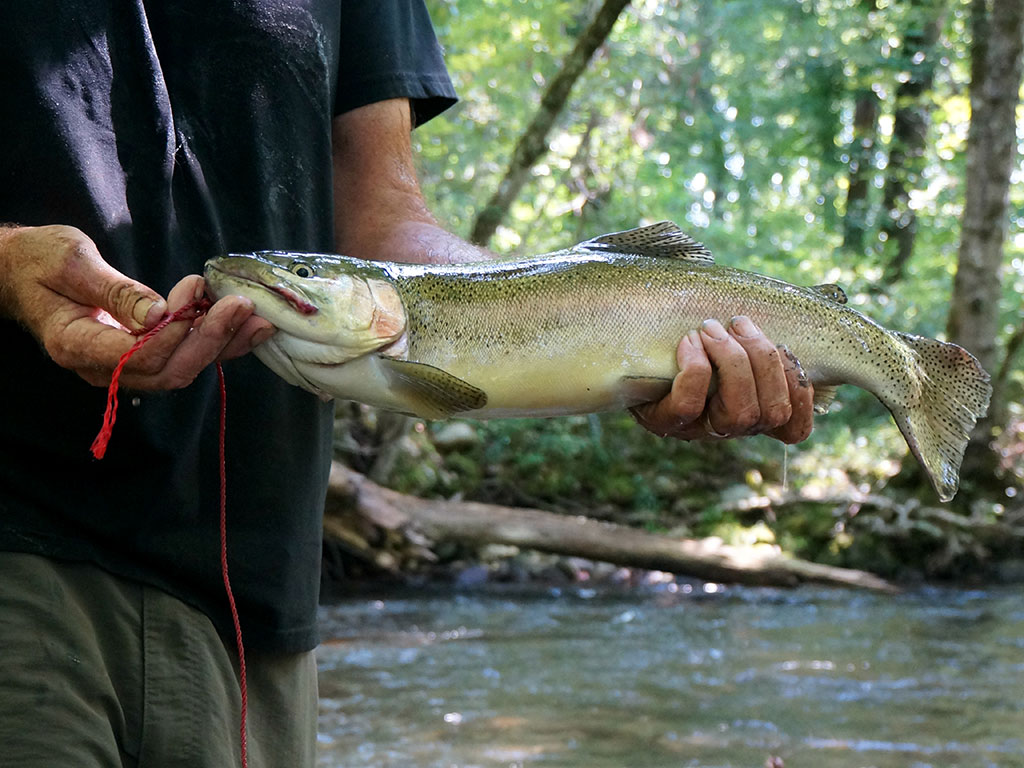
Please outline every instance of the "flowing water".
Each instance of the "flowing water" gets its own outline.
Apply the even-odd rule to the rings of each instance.
[[[351,599],[322,608],[320,766],[419,768],[562,766],[567,768],[726,767],[894,768],[1024,766],[1024,590],[1013,589],[981,591],[921,590],[894,597],[839,590],[807,589],[788,591],[668,585],[638,591],[558,590],[403,591]]]

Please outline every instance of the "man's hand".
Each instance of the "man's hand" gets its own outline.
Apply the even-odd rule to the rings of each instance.
[[[106,386],[119,359],[136,341],[134,334],[154,326],[167,312],[173,312],[203,295],[204,283],[199,275],[189,275],[177,283],[165,299],[148,287],[118,272],[103,260],[92,240],[75,227],[57,226],[0,228],[0,314],[20,322],[38,339],[56,363],[75,372],[92,385]],[[161,390],[185,387],[210,363],[243,355],[273,334],[275,328],[266,321],[253,315],[252,301],[236,295],[218,300],[205,316],[177,321],[163,329],[127,363],[120,381],[124,387],[142,390]]]
[[[732,318],[728,330],[715,320],[707,320],[698,331],[693,331],[682,340],[677,349],[679,372],[674,379],[671,392],[659,401],[635,407],[632,411],[638,422],[653,433],[688,440],[731,437],[763,433],[789,444],[800,442],[810,434],[813,426],[813,389],[796,360],[774,346],[747,317]],[[713,371],[718,375],[717,388],[709,395]]]

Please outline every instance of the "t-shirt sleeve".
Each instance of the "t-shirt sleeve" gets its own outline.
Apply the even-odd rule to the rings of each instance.
[[[336,115],[364,105],[392,98],[408,98],[412,106],[414,125],[420,125],[455,103],[456,95],[443,60],[442,52],[423,0],[352,0],[344,4],[339,51],[339,69],[334,111]]]

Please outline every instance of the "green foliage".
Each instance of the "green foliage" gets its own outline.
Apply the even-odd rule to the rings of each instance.
[[[756,0],[657,2],[632,3],[576,88],[549,148],[494,244],[501,253],[533,253],[556,249],[584,237],[668,217],[700,235],[723,262],[767,272],[792,281],[842,280],[855,292],[878,294],[884,246],[876,226],[867,251],[854,263],[838,252],[856,91],[869,86],[882,98],[881,134],[872,177],[873,203],[879,205],[897,86],[911,66],[900,45],[905,33],[920,26],[925,3],[878,3],[878,11],[850,0],[767,3]],[[441,220],[463,233],[500,178],[516,138],[532,116],[544,86],[572,45],[589,4],[527,0],[448,0],[431,6],[462,101],[451,113],[418,131],[423,183]],[[956,257],[968,112],[966,90],[969,74],[965,0],[952,2],[941,42],[925,171],[912,201],[919,218],[919,244],[906,281],[892,297],[891,314],[910,330],[941,335]],[[1009,243],[1019,254],[1024,240],[1024,194],[1017,178]],[[1011,324],[1020,308],[1011,284],[1007,285],[1007,321]]]
[[[881,284],[886,248],[878,218],[897,87],[916,63],[903,53],[902,40],[936,10],[926,2],[833,0],[638,1],[629,6],[573,93],[541,161],[492,245],[503,255],[550,251],[595,234],[671,218],[706,242],[722,262],[803,283],[838,282],[846,288],[852,304],[889,327],[942,338],[956,263],[969,113],[968,0],[950,0],[939,42],[926,153],[910,199],[919,221],[915,251],[899,284]],[[706,532],[744,516],[725,509],[723,492],[740,485],[757,494],[781,486],[782,448],[766,439],[694,448],[653,438],[621,416],[543,421],[504,421],[478,425],[479,445],[442,456],[434,480],[411,483],[422,492],[622,515],[641,524]],[[434,0],[428,2],[462,101],[450,113],[415,131],[424,188],[439,219],[462,235],[500,180],[516,139],[534,113],[544,88],[596,4],[545,0]],[[838,412],[820,420],[811,441],[789,454],[789,488],[882,490],[905,457],[905,447],[884,409],[863,391],[842,392]],[[882,107],[870,177],[868,237],[860,255],[841,251],[855,94],[866,87],[878,94]],[[838,561],[852,551],[829,508],[809,503],[775,531],[782,545]],[[1020,325],[1024,280],[1024,179],[1018,169],[1012,189],[1004,309],[1005,336]],[[1008,373],[1013,423],[1023,423],[1021,360]],[[1004,435],[1009,485],[1022,466],[1018,431]],[[765,487],[752,487],[743,473],[755,467]],[[400,485],[412,475],[398,471]]]
[[[427,495],[461,495],[502,504],[518,504],[551,509],[574,510],[624,519],[658,529],[674,526],[683,508],[710,503],[715,490],[742,480],[743,469],[734,461],[734,447],[719,443],[698,454],[682,443],[663,441],[639,429],[626,413],[545,420],[526,419],[468,422],[477,433],[474,443],[449,449],[441,442],[435,483],[426,488],[418,481],[424,450],[411,451],[408,460],[400,464],[391,482],[400,490]],[[446,423],[431,423],[419,436],[426,443],[448,427]]]

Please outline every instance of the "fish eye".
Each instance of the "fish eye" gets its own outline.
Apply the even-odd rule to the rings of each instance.
[[[301,261],[296,261],[291,264],[290,270],[292,273],[301,278],[307,278],[315,276],[315,269],[310,265]]]

